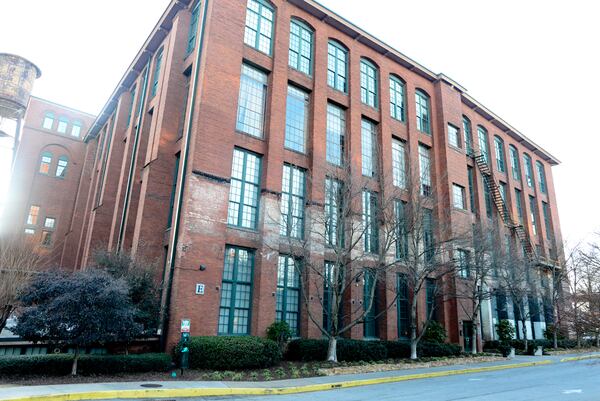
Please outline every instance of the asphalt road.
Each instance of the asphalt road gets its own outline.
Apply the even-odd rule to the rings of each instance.
[[[479,401],[558,400],[600,400],[600,360],[589,360],[518,369],[418,380],[345,389],[290,395],[181,399],[188,401],[301,401],[360,401],[369,400],[384,401],[389,400],[400,401],[428,401],[475,400]]]

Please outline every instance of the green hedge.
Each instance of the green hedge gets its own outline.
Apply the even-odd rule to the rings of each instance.
[[[81,355],[78,362],[78,374],[87,375],[121,373],[133,373],[158,371],[163,372],[168,370],[171,366],[171,357],[167,354],[141,354],[139,355]],[[19,375],[29,375],[58,376],[70,374],[74,355],[70,354],[59,354],[57,355],[17,356],[6,356],[0,357],[0,376]]]
[[[529,340],[528,343],[529,350],[535,349],[537,346],[541,346],[545,349],[553,349],[553,340],[544,339],[542,340]],[[567,349],[576,348],[577,344],[576,340],[563,339],[558,341],[558,347],[560,348]],[[501,345],[499,341],[486,341],[484,345],[484,351],[492,351],[501,350]],[[525,347],[524,340],[512,339],[510,346],[514,348],[518,351],[524,351]],[[586,346],[590,345],[589,342],[582,342],[582,346]]]
[[[340,339],[337,343],[337,355],[339,361],[377,361],[389,358],[397,359],[410,358],[410,343],[406,341],[367,341]],[[304,361],[322,361],[326,359],[328,347],[328,340],[298,339],[290,342],[285,356],[287,360]],[[433,343],[421,342],[418,346],[418,357],[434,357],[457,356],[462,353],[462,349],[459,345],[444,343]]]
[[[238,337],[230,336],[217,336],[215,337],[192,337],[190,341],[189,348],[190,352],[189,357],[190,368],[199,369],[231,370],[242,369],[267,368],[275,365],[281,361],[281,353],[277,343],[271,340],[258,337],[248,336],[242,336]]]

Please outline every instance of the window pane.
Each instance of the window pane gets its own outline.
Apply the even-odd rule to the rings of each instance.
[[[237,125],[237,129],[256,137],[263,137],[264,118],[267,83],[267,75],[260,71],[243,63],[242,68],[238,106]]]
[[[254,252],[246,249],[230,246],[226,246],[221,295],[219,316],[218,331],[219,334],[249,334],[250,330],[250,318],[252,286],[252,279],[254,260]]]
[[[57,128],[57,132],[62,133],[66,133],[69,120],[68,119],[64,117],[60,117],[59,120]]]
[[[299,336],[299,330],[300,298],[300,278],[298,262],[291,257],[280,255],[278,261],[277,287],[276,298],[276,321],[285,321],[290,327],[293,336]]]
[[[52,161],[52,154],[48,152],[44,152],[42,155],[40,164],[39,173],[45,174],[49,174],[50,169]]]
[[[478,127],[478,132],[479,146],[481,154],[488,165],[490,164],[489,151],[489,146],[488,141],[487,132],[483,127],[479,126]]]
[[[430,120],[429,99],[427,95],[420,91],[415,92],[416,107],[417,127],[419,131],[429,134],[431,133],[430,128]]]
[[[372,64],[365,60],[362,60],[360,66],[361,74],[360,78],[361,84],[361,100],[363,103],[372,107],[377,107],[377,72],[376,68]]]
[[[361,122],[361,140],[362,162],[362,175],[369,177],[373,177],[376,175],[377,165],[376,140],[376,130],[374,124],[367,120],[363,119]]]
[[[261,158],[253,153],[239,149],[235,149],[232,164],[232,173],[230,187],[228,214],[228,224],[246,228],[255,229],[257,225],[260,185],[260,174]]]
[[[403,142],[395,139],[393,139],[392,144],[392,156],[393,178],[393,184],[398,187],[403,189],[406,188],[406,175],[405,146]]]
[[[273,26],[273,11],[271,8],[261,1],[253,0],[248,0],[247,5],[246,24],[244,38],[244,43],[258,50],[270,55],[271,53],[271,45]]]
[[[56,172],[56,177],[64,178],[66,175],[68,160],[66,157],[60,157],[58,160]]]
[[[312,39],[313,35],[311,30],[303,24],[297,21],[291,21],[290,37],[289,58],[289,64],[291,67],[308,75],[312,74],[311,73]]]
[[[459,129],[454,126],[449,124],[447,127],[448,131],[448,144],[454,147],[459,148],[461,147],[460,142],[460,134]]]
[[[304,224],[305,185],[305,170],[285,163],[283,171],[282,187],[281,210],[281,214],[282,218],[281,223],[280,234],[294,238],[303,238]]]
[[[333,88],[346,93],[347,59],[347,51],[335,43],[330,41],[328,45],[328,85]]]
[[[305,146],[308,121],[308,111],[309,95],[305,92],[293,86],[288,86],[286,118],[285,147],[303,153],[305,152]]]
[[[430,149],[422,145],[419,145],[419,165],[420,171],[421,191],[421,195],[426,196],[431,196],[431,183],[430,160]]]
[[[345,111],[342,109],[330,103],[329,102],[327,109],[327,142],[326,157],[328,162],[341,167],[343,161],[345,144],[344,145],[345,137]]]
[[[391,117],[395,119],[400,121],[404,121],[405,112],[404,99],[404,84],[399,79],[392,77],[390,80],[390,95]]]

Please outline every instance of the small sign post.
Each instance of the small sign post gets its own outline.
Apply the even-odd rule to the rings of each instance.
[[[189,368],[189,343],[190,335],[191,323],[190,319],[182,319],[181,322],[181,341],[180,339],[181,358],[180,362],[181,374],[183,376],[184,369]]]

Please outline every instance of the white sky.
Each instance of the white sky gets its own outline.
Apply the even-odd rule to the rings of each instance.
[[[470,94],[562,161],[561,165],[553,169],[563,234],[569,242],[578,241],[600,227],[600,96],[600,22],[600,2],[589,0],[507,0],[494,2],[477,0],[321,0],[321,3],[435,72],[443,72],[467,88]],[[168,3],[168,0],[108,0],[98,1],[66,0],[0,0],[0,52],[12,52],[28,58],[41,68],[43,75],[35,84],[34,95],[92,113],[98,113]],[[7,183],[6,161],[11,157],[0,142],[0,201]]]

